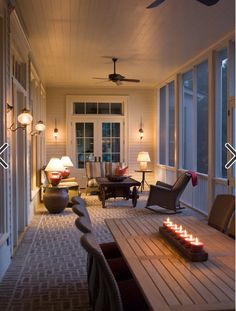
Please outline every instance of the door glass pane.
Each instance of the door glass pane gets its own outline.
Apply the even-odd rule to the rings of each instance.
[[[160,90],[160,125],[159,129],[160,137],[160,141],[159,160],[160,164],[166,164],[166,87],[162,87]]]
[[[120,123],[112,123],[112,136],[115,137],[120,137]]]
[[[85,123],[85,137],[93,137],[93,128],[94,124],[92,123]]]
[[[77,164],[78,168],[84,168],[84,154],[78,154],[78,159]]]
[[[208,62],[206,61],[197,66],[197,171],[201,173],[208,174]]]
[[[102,154],[102,161],[109,162],[111,162],[111,154],[104,154],[106,153]]]
[[[77,102],[79,103],[75,102],[77,103],[74,103],[74,114],[85,114],[85,104],[83,103]]]
[[[76,137],[83,137],[84,135],[84,124],[82,123],[76,123]]]
[[[169,98],[169,125],[168,123],[169,129],[169,142],[168,140],[169,146],[168,166],[174,166],[175,164],[175,134],[174,136],[175,130],[175,120],[174,101],[174,83],[172,80],[172,82],[168,84]]]
[[[184,169],[193,169],[193,156],[192,152],[193,148],[193,141],[192,143],[193,135],[193,99],[193,75],[192,70],[188,72],[187,72],[182,75],[182,165]]]
[[[85,160],[93,160],[94,156],[94,124],[92,123],[85,123],[81,122],[75,124],[76,140],[76,145],[77,163],[77,167],[80,168],[84,168],[85,166]]]
[[[77,139],[77,153],[84,153],[84,142],[83,144],[84,140],[82,139]]]
[[[113,152],[112,157],[112,162],[120,162],[120,154],[114,154]]]
[[[120,103],[111,103],[111,114],[117,114],[121,115],[122,113],[122,104]]]
[[[102,123],[102,159],[106,159],[103,161],[115,161],[112,159],[115,159],[120,162],[120,123],[116,122],[112,123],[105,122],[107,123]]]
[[[112,152],[115,153],[119,153],[120,151],[120,138],[112,138]]]
[[[98,103],[98,113],[101,114],[109,114],[109,103]]]
[[[97,114],[97,103],[86,103],[86,114]]]
[[[111,133],[110,135],[110,123],[103,123],[102,126],[102,136],[105,137],[110,137]]]
[[[102,142],[102,152],[105,153],[109,153],[111,152],[111,148],[110,139],[103,139]]]

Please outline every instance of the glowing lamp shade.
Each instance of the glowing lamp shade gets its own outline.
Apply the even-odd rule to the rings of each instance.
[[[23,109],[21,114],[19,115],[17,119],[18,119],[18,120],[21,124],[27,126],[25,125],[29,125],[32,122],[33,118],[29,111],[30,110],[24,109]]]
[[[61,161],[63,165],[63,166],[68,167],[73,167],[73,164],[69,156],[63,156],[62,158],[61,156]]]
[[[140,152],[138,153],[137,162],[140,162],[140,170],[147,170],[147,162],[148,162],[152,161],[150,159],[149,153],[147,152]]]
[[[51,158],[45,169],[45,171],[54,172],[62,172],[64,171],[64,167],[60,159],[58,158]]]
[[[60,159],[58,158],[51,158],[48,164],[45,169],[46,172],[49,172],[48,177],[50,181],[53,186],[57,186],[60,182],[62,177],[62,173],[63,173],[65,169]]]
[[[44,125],[43,121],[39,120],[41,121],[37,121],[39,122],[35,125],[35,130],[39,132],[43,132],[45,129],[45,123]]]

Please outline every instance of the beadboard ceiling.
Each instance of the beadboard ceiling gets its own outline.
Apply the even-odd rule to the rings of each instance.
[[[129,78],[141,79],[141,83],[124,83],[123,85],[139,87],[153,87],[165,79],[184,63],[215,42],[234,30],[234,0],[220,0],[214,7],[208,7],[194,0],[167,0],[155,9],[145,9],[153,0],[17,0],[17,11],[23,22],[33,53],[33,57],[41,77],[46,86],[106,87],[110,86],[117,87],[114,83],[92,79],[92,77],[105,77],[114,70],[111,59],[107,58],[113,56],[118,57],[117,72]]]

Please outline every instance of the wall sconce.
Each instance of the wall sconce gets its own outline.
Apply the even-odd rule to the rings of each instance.
[[[143,126],[142,119],[142,117],[140,121],[140,126],[139,130],[140,140],[142,140],[144,136]]]
[[[142,128],[139,129],[140,136],[140,140],[142,140],[144,135],[144,132]]]
[[[44,122],[40,120],[35,126],[35,130],[31,132],[31,134],[32,136],[42,134],[40,133],[44,131],[46,127],[44,123],[42,123]]]
[[[18,115],[17,119],[20,124],[21,124],[23,125],[18,127],[12,128],[14,127],[14,123],[11,125],[9,129],[12,131],[15,131],[19,129],[19,128],[26,129],[26,126],[30,124],[33,120],[33,118],[31,114],[30,115],[30,111],[25,108],[24,108],[21,113],[21,114]]]
[[[55,118],[55,125],[54,132],[54,136],[55,140],[57,140],[58,134],[57,124],[57,120]]]

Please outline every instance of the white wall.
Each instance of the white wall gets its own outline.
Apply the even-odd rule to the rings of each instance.
[[[156,105],[154,99],[154,93],[153,89],[123,88],[119,86],[116,86],[111,88],[82,88],[47,88],[46,92],[47,94],[47,120],[46,143],[47,161],[52,157],[60,157],[66,153],[66,95],[117,95],[128,96],[128,117],[127,121],[128,125],[128,157],[127,161],[129,166],[129,173],[135,178],[140,179],[141,177],[139,173],[135,173],[134,170],[138,168],[137,157],[138,152],[142,150],[149,152],[152,162],[148,164],[151,170],[154,166],[155,134],[155,125]],[[140,120],[142,116],[144,133],[144,137],[141,143],[139,137]],[[57,121],[57,127],[59,131],[57,142],[54,141],[53,132],[55,125],[55,117]],[[147,174],[147,179],[149,182],[153,181],[153,174]]]

